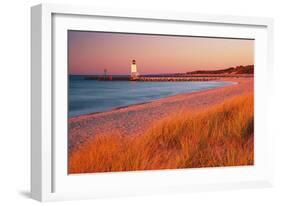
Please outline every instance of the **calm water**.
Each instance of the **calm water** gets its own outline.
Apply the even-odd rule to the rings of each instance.
[[[107,81],[89,80],[85,80],[83,76],[69,76],[69,116],[73,117],[79,115],[105,111],[120,107],[147,102],[164,97],[182,93],[187,93],[209,89],[223,86],[233,84],[229,82],[209,81],[203,82],[143,82],[121,81]]]

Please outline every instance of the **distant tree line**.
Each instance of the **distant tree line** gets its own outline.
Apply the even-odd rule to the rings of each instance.
[[[199,70],[190,72],[186,72],[186,74],[192,75],[193,74],[254,74],[254,65],[248,65],[244,66],[240,65],[241,66],[231,67],[226,69],[216,70]]]

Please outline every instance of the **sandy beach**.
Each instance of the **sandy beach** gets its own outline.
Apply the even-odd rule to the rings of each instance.
[[[135,137],[142,133],[156,121],[166,117],[174,113],[178,113],[182,110],[195,110],[207,108],[210,106],[220,103],[229,98],[249,92],[252,92],[254,87],[253,78],[236,78],[232,79],[228,78],[226,79],[221,79],[221,81],[230,81],[236,83],[231,85],[203,91],[177,95],[163,98],[147,103],[125,107],[105,112],[85,115],[69,118],[69,131],[68,148],[70,152],[74,150],[87,141],[100,134],[104,134],[117,133],[123,136],[127,136],[131,138]]]

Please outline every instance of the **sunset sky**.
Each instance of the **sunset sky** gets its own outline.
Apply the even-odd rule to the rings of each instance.
[[[107,69],[108,73],[114,75],[119,74],[130,75],[130,66],[132,59],[136,60],[137,67],[140,74],[152,74],[171,73],[186,72],[194,70],[221,69],[227,68],[233,66],[254,64],[254,40],[212,38],[172,36],[111,33],[95,32],[73,31],[68,31],[68,55],[69,74],[103,74],[104,69]]]

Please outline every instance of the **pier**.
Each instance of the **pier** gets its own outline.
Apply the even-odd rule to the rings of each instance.
[[[254,76],[251,74],[242,74],[238,75],[236,74],[234,75],[198,75],[178,76],[172,76],[174,75],[166,76],[156,76],[158,75],[153,76],[149,75],[150,76],[144,76],[132,77],[128,75],[129,76],[91,76],[85,77],[86,80],[90,80],[109,81],[155,81],[153,82],[160,81],[169,81],[173,82],[178,81],[213,81],[218,80],[222,78],[250,78]]]

